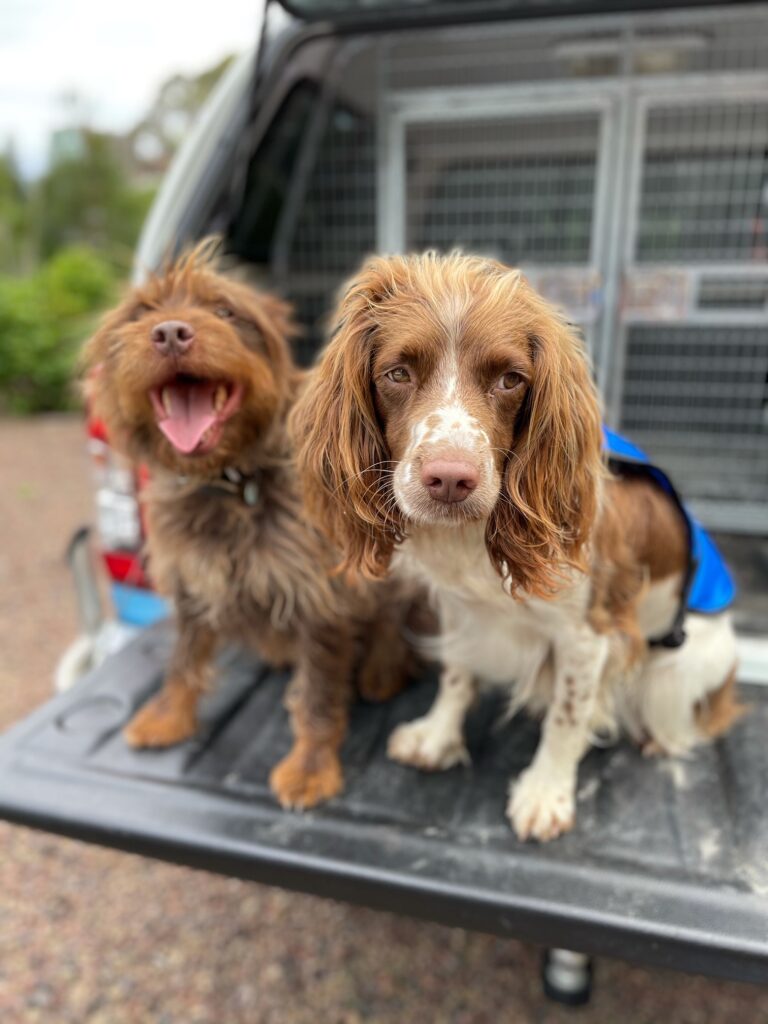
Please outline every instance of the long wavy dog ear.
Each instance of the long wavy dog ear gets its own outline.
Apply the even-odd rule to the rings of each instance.
[[[486,538],[489,556],[502,576],[509,576],[513,589],[541,596],[551,594],[562,582],[563,570],[567,567],[585,568],[584,548],[597,512],[600,482],[605,471],[602,450],[601,410],[584,347],[578,335],[549,304],[524,283],[526,301],[531,311],[529,338],[534,360],[534,372],[504,475],[501,496],[489,521]]]
[[[80,390],[91,414],[104,422],[109,433],[111,443],[126,454],[130,446],[129,436],[120,407],[119,396],[109,370],[119,330],[129,321],[136,302],[133,291],[126,296],[118,307],[105,314],[93,335],[83,345],[78,356],[77,373]]]
[[[386,469],[389,453],[376,415],[372,391],[371,372],[377,332],[377,305],[384,297],[394,294],[405,266],[402,259],[373,258],[346,286],[337,310],[335,332],[308,379],[290,421],[305,499],[310,515],[337,546],[342,556],[341,570],[378,578],[386,573],[395,542],[401,537],[401,523],[388,489]]]
[[[247,283],[216,275],[216,289],[224,304],[232,307],[238,316],[255,327],[260,335],[276,380],[286,393],[292,393],[298,374],[293,358],[291,343],[300,333],[291,304],[273,294],[256,288]]]

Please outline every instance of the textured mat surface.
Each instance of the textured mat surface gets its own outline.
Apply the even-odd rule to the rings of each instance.
[[[686,761],[646,761],[627,745],[591,752],[580,772],[577,829],[545,847],[518,843],[503,817],[508,780],[531,761],[538,727],[524,720],[498,726],[500,705],[489,698],[476,709],[466,730],[473,766],[427,776],[387,761],[385,743],[393,726],[425,711],[434,695],[434,681],[426,679],[386,706],[357,706],[343,754],[347,784],[343,795],[323,808],[301,815],[282,812],[266,787],[269,769],[289,749],[290,735],[281,697],[286,679],[237,654],[223,659],[218,686],[206,701],[202,733],[196,740],[164,752],[133,752],[119,734],[122,724],[158,684],[172,638],[163,627],[144,634],[74,691],[52,701],[0,739],[0,816],[76,837],[218,871],[478,929],[670,966],[756,981],[768,979],[768,689],[748,689],[753,711],[727,738]]]

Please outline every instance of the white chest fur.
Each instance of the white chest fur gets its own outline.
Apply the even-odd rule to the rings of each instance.
[[[574,577],[555,598],[547,601],[532,597],[512,598],[490,562],[485,548],[483,523],[464,527],[436,528],[415,531],[399,552],[397,564],[399,570],[418,578],[430,587],[440,617],[442,633],[439,642],[439,656],[444,662],[464,668],[481,681],[494,684],[522,683],[538,672],[558,634],[585,621],[590,586],[586,577]]]

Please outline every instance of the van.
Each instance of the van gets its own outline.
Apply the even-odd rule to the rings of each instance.
[[[308,364],[320,345],[338,286],[368,252],[462,246],[521,266],[540,290],[567,310],[589,344],[610,425],[624,430],[669,470],[706,525],[732,534],[753,585],[742,607],[742,674],[752,711],[735,732],[685,762],[648,763],[627,745],[591,752],[582,766],[578,829],[543,851],[516,842],[496,804],[511,770],[528,762],[537,736],[533,722],[486,728],[498,709],[484,704],[467,726],[473,769],[417,778],[384,757],[385,735],[429,705],[435,680],[427,678],[385,707],[356,707],[346,749],[347,790],[328,805],[301,817],[277,809],[267,787],[267,772],[288,742],[281,698],[285,676],[234,652],[223,661],[198,739],[169,751],[129,751],[119,728],[159,682],[172,636],[141,569],[140,477],[115,456],[98,424],[90,423],[103,551],[121,616],[134,635],[105,658],[91,645],[87,675],[0,739],[0,817],[163,859],[570,950],[547,960],[544,985],[557,998],[577,1002],[588,992],[587,954],[597,953],[749,981],[768,978],[768,822],[763,805],[768,763],[768,662],[764,641],[768,516],[768,10],[765,5],[541,0],[268,0],[257,45],[227,71],[174,163],[151,212],[137,252],[136,279],[194,239],[218,232],[235,271],[278,291],[295,304],[304,329],[297,356]],[[80,538],[72,550],[94,637],[99,632]]]

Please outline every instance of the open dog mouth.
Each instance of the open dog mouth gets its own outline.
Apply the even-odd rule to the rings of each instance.
[[[174,447],[183,454],[205,454],[213,450],[220,439],[224,423],[239,409],[242,399],[243,386],[230,382],[201,378],[186,374],[179,374],[160,385],[151,389],[149,393],[159,428]]]

